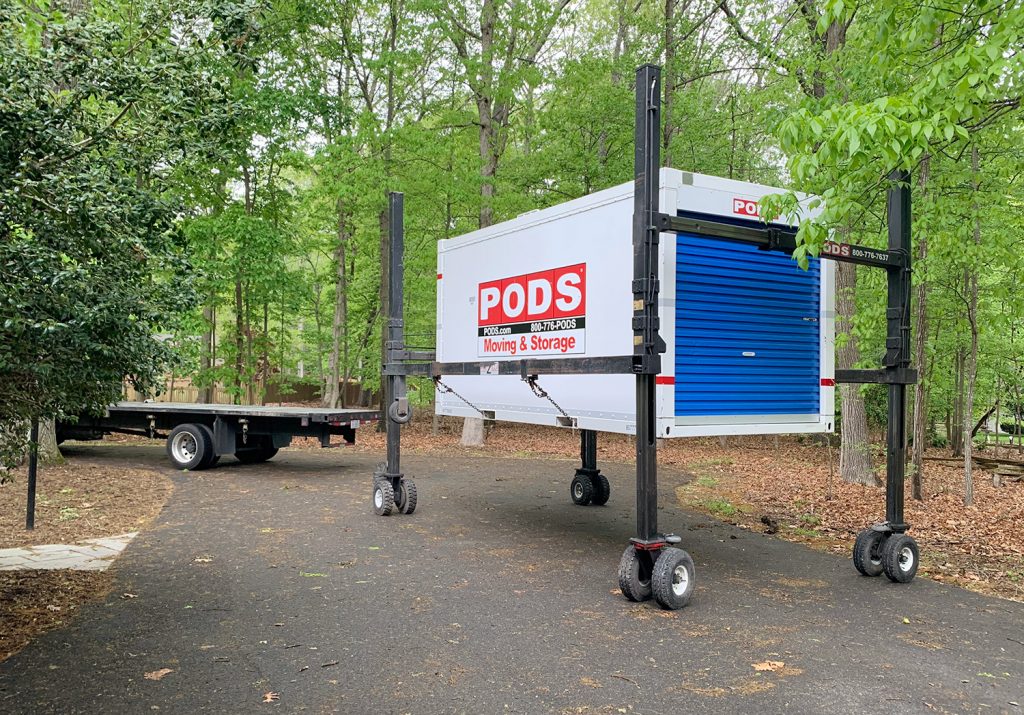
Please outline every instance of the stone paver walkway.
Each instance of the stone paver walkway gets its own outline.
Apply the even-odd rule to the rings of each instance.
[[[55,544],[18,548],[0,549],[0,571],[39,569],[61,569],[101,571],[107,569],[137,534],[137,531],[117,536],[83,540],[82,544]]]

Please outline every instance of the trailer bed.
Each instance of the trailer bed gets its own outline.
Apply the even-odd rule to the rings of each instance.
[[[123,433],[167,440],[168,456],[175,467],[192,470],[213,467],[222,456],[231,455],[246,463],[262,462],[272,458],[280,448],[288,446],[295,436],[318,439],[323,447],[332,447],[331,436],[341,436],[344,443],[354,444],[356,431],[363,423],[379,420],[379,411],[365,408],[344,409],[297,406],[261,406],[160,402],[120,402],[109,406],[102,417],[82,415],[76,421],[58,424],[58,439],[101,439],[107,433]]]
[[[342,409],[338,408],[322,408],[298,406],[261,406],[159,402],[118,402],[108,407],[108,413],[119,411],[157,413],[189,413],[213,416],[249,416],[295,418],[308,418],[310,422],[326,423],[376,420],[379,416],[379,411],[365,408]]]

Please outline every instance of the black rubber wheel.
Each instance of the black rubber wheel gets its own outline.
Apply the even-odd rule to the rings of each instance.
[[[915,540],[907,534],[894,534],[887,539],[882,547],[881,560],[885,575],[892,581],[898,583],[908,583],[914,579],[919,565],[919,550]]]
[[[853,549],[853,559],[854,565],[858,572],[867,577],[877,577],[883,573],[882,556],[883,547],[890,534],[869,528],[862,531],[858,534]]]
[[[394,490],[390,481],[383,479],[379,479],[374,481],[373,496],[373,502],[374,510],[377,515],[386,516],[391,514],[396,507]]]
[[[689,601],[695,586],[695,570],[692,558],[685,550],[668,547],[661,550],[654,564],[651,580],[651,587],[654,598],[661,607],[668,610],[676,610],[684,607]]]
[[[207,453],[205,458],[198,469],[205,469],[213,467],[219,460],[219,456],[215,454],[214,446],[214,434],[212,428],[204,424],[195,424],[197,428],[205,432],[210,449]]]
[[[278,452],[278,448],[270,447],[258,447],[252,448],[236,450],[235,456],[240,462],[248,464],[265,462],[273,458]]]
[[[591,503],[594,495],[594,487],[589,477],[578,474],[573,478],[570,487],[570,493],[573,502],[578,505],[586,505]]]
[[[395,494],[395,504],[401,514],[411,514],[415,511],[417,503],[417,492],[415,483],[412,479],[402,478],[399,482],[398,490]]]
[[[618,569],[618,584],[623,595],[630,601],[638,602],[650,599],[652,594],[651,583],[651,575],[652,567],[648,553],[642,555],[631,545],[626,548],[621,558]]]
[[[593,488],[593,495],[591,500],[591,504],[598,506],[606,505],[610,497],[610,485],[606,477],[599,473],[592,476],[591,480]]]
[[[203,468],[213,451],[212,436],[207,428],[203,425],[188,423],[176,426],[168,436],[166,443],[167,454],[175,468],[183,470],[199,470]]]

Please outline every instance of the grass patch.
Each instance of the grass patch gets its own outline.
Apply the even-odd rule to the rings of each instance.
[[[732,503],[727,500],[719,499],[710,499],[699,503],[701,506],[716,516],[729,517],[734,516],[740,512]]]
[[[800,522],[805,525],[810,527],[819,526],[822,522],[822,518],[814,514],[804,514],[799,517]]]
[[[820,533],[816,530],[808,528],[802,527],[795,527],[791,529],[792,533],[799,536],[811,538],[819,537]]]
[[[718,486],[718,480],[710,475],[703,475],[698,478],[696,484],[701,487],[712,488]]]

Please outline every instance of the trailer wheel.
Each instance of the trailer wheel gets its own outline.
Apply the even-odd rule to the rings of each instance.
[[[618,584],[623,595],[630,601],[638,602],[650,599],[652,594],[651,583],[651,566],[648,555],[642,555],[631,545],[626,548],[621,558],[618,569]]]
[[[215,455],[214,442],[214,436],[213,431],[209,426],[200,423],[196,423],[196,427],[205,433],[209,449],[203,461],[198,468],[203,469],[213,468],[219,460],[219,455]]]
[[[695,584],[695,570],[692,558],[685,550],[669,547],[661,550],[654,565],[651,580],[651,586],[654,598],[663,609],[676,610],[684,607],[691,597]]]
[[[881,561],[884,572],[891,581],[899,583],[908,583],[914,579],[919,565],[919,550],[916,541],[907,534],[894,534],[887,539],[882,548]]]
[[[168,455],[172,463],[176,468],[184,470],[196,470],[203,469],[213,452],[212,441],[209,437],[208,429],[203,425],[188,423],[176,426],[170,433],[167,439],[166,446]]]
[[[573,479],[570,486],[570,493],[573,502],[578,505],[585,505],[590,504],[594,496],[594,486],[589,477],[584,475],[576,474]]]
[[[373,496],[373,500],[374,510],[377,515],[383,516],[387,516],[391,514],[395,508],[395,497],[394,490],[390,482],[385,479],[379,479],[374,481]]]
[[[255,447],[257,448],[236,450],[235,456],[240,462],[248,464],[265,462],[273,458],[278,453],[278,449],[273,447]]]
[[[395,504],[400,513],[409,515],[415,511],[417,503],[417,490],[413,479],[403,478],[399,480],[398,489],[395,493]]]
[[[609,501],[611,488],[607,478],[603,474],[597,473],[590,478],[593,486],[593,496],[591,500],[591,504],[599,506],[605,505]]]
[[[857,537],[853,549],[853,560],[856,570],[865,577],[877,577],[883,573],[882,552],[885,543],[890,534],[869,528],[861,531]]]

